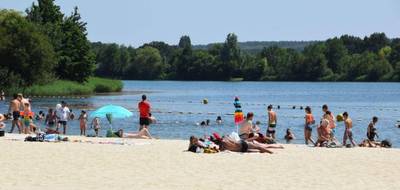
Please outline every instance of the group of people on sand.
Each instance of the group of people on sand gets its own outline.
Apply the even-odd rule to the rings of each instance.
[[[13,133],[16,126],[19,133],[30,134],[42,132],[41,128],[37,125],[45,124],[45,128],[44,133],[49,134],[67,134],[68,122],[75,119],[75,115],[64,100],[54,108],[49,108],[47,114],[40,110],[38,114],[34,113],[31,108],[31,100],[26,98],[25,99],[21,93],[13,95],[13,99],[11,100],[7,114],[0,114],[0,130],[5,130],[6,126],[4,122],[11,119],[11,128],[9,133]],[[129,133],[125,132],[121,129],[114,132],[116,137],[137,138],[151,139],[152,137],[148,129],[149,125],[155,122],[155,118],[151,116],[151,107],[147,99],[146,95],[142,95],[142,101],[138,102],[138,107],[140,114],[139,122],[140,124],[139,132],[135,133]],[[78,118],[80,129],[80,135],[86,136],[88,125],[88,121],[89,117],[86,110],[82,110]],[[94,117],[90,125],[94,132],[94,136],[98,137],[101,128],[100,121],[101,121],[99,117]]]
[[[238,133],[238,138],[232,135],[220,137],[219,134],[215,133],[211,136],[202,138],[191,136],[188,150],[192,152],[200,152],[213,153],[225,150],[237,152],[252,152],[257,151],[263,153],[272,153],[271,148],[284,148],[279,145],[274,145],[276,141],[277,113],[273,110],[273,105],[267,106],[268,120],[267,129],[265,135],[260,131],[260,121],[253,123],[254,114],[251,112],[247,113],[245,119],[240,123],[240,127]],[[306,146],[312,143],[312,145],[320,147],[341,147],[335,136],[336,121],[334,115],[329,109],[327,105],[322,106],[323,115],[318,125],[315,120],[310,107],[308,105],[305,109],[304,138]],[[343,137],[342,145],[346,147],[353,147],[357,146],[364,147],[382,147],[391,148],[391,143],[387,139],[380,142],[376,141],[376,137],[379,137],[377,132],[376,125],[378,121],[378,117],[374,116],[368,126],[367,131],[367,138],[357,145],[353,137],[353,131],[352,133],[353,123],[347,111],[337,116],[338,122],[343,121],[345,126]],[[295,139],[295,136],[290,129],[286,129],[285,139],[288,141]],[[316,129],[318,137],[315,142],[312,138],[313,129]],[[346,144],[349,140],[350,144]]]
[[[342,140],[342,146],[349,147],[354,147],[358,145],[357,144],[353,137],[353,122],[350,117],[348,111],[338,115],[335,120],[334,114],[330,111],[327,105],[322,106],[323,115],[320,121],[319,125],[316,125],[317,135],[318,133],[318,138],[316,142],[313,141],[312,137],[312,129],[315,125],[315,121],[310,107],[305,108],[306,115],[305,116],[305,125],[304,129],[305,143],[309,145],[309,142],[313,143],[315,146],[326,147],[334,146],[335,147],[340,147],[340,143],[338,141],[335,136],[336,131],[336,120],[340,122],[344,122],[344,132]],[[368,126],[367,131],[367,137],[362,143],[358,144],[359,146],[364,147],[375,147],[379,146],[386,147],[391,147],[391,143],[387,140],[380,142],[376,141],[376,137],[379,137],[377,132],[376,125],[378,121],[378,117],[374,116]],[[346,144],[349,140],[350,144]]]

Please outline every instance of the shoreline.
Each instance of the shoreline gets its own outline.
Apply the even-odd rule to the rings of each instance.
[[[4,176],[0,180],[3,189],[87,189],[91,188],[102,189],[248,189],[348,189],[395,189],[400,186],[400,182],[397,178],[400,174],[400,167],[398,163],[400,156],[400,149],[364,148],[309,148],[304,145],[290,145],[284,144],[285,150],[273,150],[276,154],[244,153],[225,152],[214,154],[197,154],[185,151],[188,145],[188,140],[150,140],[128,139],[93,138],[74,136],[68,136],[71,140],[110,141],[132,143],[127,145],[91,143],[73,143],[69,142],[49,143],[14,141],[4,139],[10,137],[18,138],[22,135],[7,135],[0,139],[0,146],[4,152],[0,156],[0,162]]]

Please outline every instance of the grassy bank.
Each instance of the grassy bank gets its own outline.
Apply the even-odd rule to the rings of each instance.
[[[21,92],[28,96],[71,96],[75,95],[88,96],[96,93],[117,92],[121,91],[123,87],[122,81],[118,80],[107,79],[95,77],[91,77],[86,83],[80,83],[69,81],[61,80],[57,80],[51,83],[44,85],[36,85],[22,89],[21,88],[17,89],[9,89],[7,94],[11,94]]]

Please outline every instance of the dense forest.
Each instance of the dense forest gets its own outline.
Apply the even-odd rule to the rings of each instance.
[[[363,38],[347,35],[332,38],[325,41],[297,42],[257,42],[239,43],[238,38],[234,33],[228,34],[224,43],[216,43],[205,46],[193,46],[189,36],[182,36],[177,45],[170,45],[163,42],[150,42],[136,48],[115,44],[104,44],[100,42],[90,43],[87,37],[86,23],[82,20],[77,7],[68,15],[63,14],[53,0],[38,0],[37,4],[33,3],[31,7],[27,9],[25,14],[11,10],[0,10],[0,86],[5,87],[23,87],[46,83],[60,79],[69,81],[86,82],[92,75],[116,79],[155,80],[218,80],[222,81],[235,80],[262,81],[400,81],[400,38],[390,39],[383,33],[375,33]]]
[[[248,52],[241,47],[237,36],[231,32],[227,37],[224,43],[218,43],[205,46],[193,46],[189,36],[182,36],[178,45],[170,45],[163,42],[153,42],[145,44],[139,48],[127,47],[115,44],[92,43],[92,47],[96,55],[96,61],[97,65],[96,74],[100,76],[125,79],[148,80],[225,80],[240,79],[252,81],[337,81],[400,81],[400,38],[390,39],[383,33],[375,33],[363,38],[347,35],[332,38],[325,41],[291,44],[293,48],[284,48],[285,43],[268,44],[256,53]],[[256,42],[253,49],[260,48]],[[251,43],[247,43],[247,48],[251,47]]]
[[[90,42],[87,38],[86,23],[82,21],[77,7],[72,11],[70,15],[65,15],[60,11],[60,7],[54,4],[54,0],[39,0],[37,4],[33,3],[31,7],[27,9],[25,14],[12,10],[0,10],[0,84],[2,88],[24,88],[38,84],[45,84],[59,79],[70,81],[85,82],[93,75],[95,67],[95,55],[92,50]]]
[[[262,48],[276,46],[282,48],[287,48],[294,49],[298,51],[303,51],[306,46],[320,42],[318,41],[249,41],[247,42],[238,42],[238,45],[241,50],[245,53],[249,53],[254,54],[259,53],[264,49]],[[210,48],[218,43],[210,43],[212,44],[202,45],[193,45],[193,49],[200,49],[205,50],[210,49]]]

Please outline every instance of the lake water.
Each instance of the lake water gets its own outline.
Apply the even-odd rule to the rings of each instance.
[[[321,106],[326,103],[335,115],[347,111],[354,122],[353,132],[357,142],[365,138],[366,128],[373,115],[380,117],[377,126],[381,139],[390,139],[396,147],[400,147],[400,129],[395,127],[396,123],[400,120],[400,83],[328,83],[290,82],[192,82],[170,81],[124,81],[124,91],[119,94],[98,95],[87,98],[33,98],[32,104],[35,112],[53,107],[62,100],[67,101],[77,117],[81,109],[93,110],[104,105],[111,104],[124,106],[134,112],[134,117],[115,121],[113,128],[122,128],[127,131],[136,131],[138,127],[138,120],[137,105],[142,93],[146,93],[152,105],[152,113],[157,119],[158,123],[151,126],[150,131],[154,136],[164,139],[187,139],[191,135],[201,136],[205,133],[218,132],[222,134],[227,134],[236,130],[233,123],[233,115],[234,109],[233,102],[234,96],[239,96],[242,103],[243,113],[251,111],[255,113],[254,121],[262,121],[262,132],[266,130],[267,113],[266,108],[270,103],[275,106],[280,105],[281,109],[275,109],[278,115],[277,136],[279,142],[284,142],[283,137],[287,128],[292,129],[298,138],[292,143],[303,143],[303,136],[304,110],[299,109],[300,106],[311,106],[317,122],[322,115]],[[72,121],[68,130],[68,134],[79,134],[79,121]],[[343,132],[343,123],[337,123],[336,136],[341,143]],[[196,124],[207,119],[211,120],[211,126],[206,128],[201,127]],[[1,103],[0,112],[4,113],[8,108],[8,103]],[[215,120],[217,116],[221,116],[223,120],[223,125],[216,125]],[[105,119],[102,123],[103,129],[103,135],[108,125]],[[210,102],[206,105],[202,104],[202,100],[206,98]],[[315,139],[316,133],[314,129],[313,134]],[[291,108],[296,105],[296,109]]]

